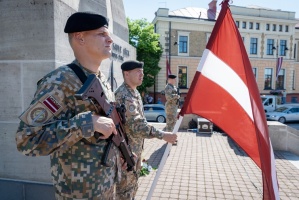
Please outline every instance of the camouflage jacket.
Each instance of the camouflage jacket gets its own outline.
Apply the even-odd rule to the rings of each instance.
[[[142,99],[139,92],[135,88],[135,90],[131,89],[126,83],[123,83],[115,92],[116,103],[117,102],[125,105],[126,109],[125,118],[126,116],[125,130],[127,134],[132,151],[138,155],[140,155],[142,151],[143,141],[146,138],[155,138],[162,139],[163,135],[161,131],[158,130],[148,123],[144,115]]]
[[[114,159],[111,161],[112,167],[104,167],[101,163],[101,158],[106,144],[106,140],[97,141],[95,137],[90,137],[94,132],[92,120],[92,115],[99,109],[90,101],[75,100],[74,94],[82,87],[82,83],[73,71],[67,66],[62,66],[51,72],[41,79],[38,83],[37,90],[29,107],[20,116],[20,123],[16,135],[16,141],[18,150],[28,156],[39,156],[50,155],[51,165],[51,171],[56,192],[63,198],[90,198],[99,196],[113,186],[120,171],[119,152],[115,146],[113,149]],[[107,96],[109,100],[114,101],[114,96],[103,74],[99,74],[98,76],[107,92]],[[81,67],[87,76],[91,73],[85,69],[76,61],[74,63]]]
[[[169,83],[165,86],[165,92],[166,102],[166,106],[169,105],[176,105],[178,101],[178,100],[180,97],[177,92],[177,88],[173,85]]]

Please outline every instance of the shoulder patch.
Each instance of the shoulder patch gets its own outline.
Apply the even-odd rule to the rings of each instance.
[[[45,106],[45,105],[39,102],[36,102],[36,103],[30,106],[19,118],[25,123],[29,125],[39,125],[47,122],[53,115]]]
[[[130,104],[129,107],[129,111],[132,112],[136,109],[136,106],[134,104]]]
[[[38,106],[34,108],[33,108],[30,113],[27,117],[31,118],[29,120],[33,121],[39,124],[41,123],[45,123],[47,118],[48,118],[48,113],[46,109],[42,107]]]
[[[24,122],[29,125],[33,125],[34,126],[43,124],[47,122],[51,119],[52,119],[54,115],[56,116],[61,112],[63,108],[56,99],[53,95],[46,95],[33,104],[24,112],[22,114],[19,118]]]

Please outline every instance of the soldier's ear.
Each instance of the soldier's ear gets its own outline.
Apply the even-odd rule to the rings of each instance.
[[[74,35],[75,40],[79,43],[82,44],[84,43],[84,36],[82,32],[75,32]]]
[[[129,71],[124,71],[124,75],[127,76],[129,75]]]

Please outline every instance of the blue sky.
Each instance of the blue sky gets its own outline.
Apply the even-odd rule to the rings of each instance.
[[[170,9],[170,11],[182,8],[189,7],[193,7],[208,8],[208,4],[212,1],[210,0],[123,0],[126,16],[132,19],[137,19],[146,18],[150,23],[154,18],[154,13],[160,8],[165,8],[165,7]],[[255,5],[259,6],[276,10],[276,9],[280,9],[284,11],[289,11],[296,12],[296,18],[299,18],[299,0],[233,0],[233,3],[230,5],[243,6]],[[217,10],[221,10],[219,4],[222,0],[218,0],[217,5]]]

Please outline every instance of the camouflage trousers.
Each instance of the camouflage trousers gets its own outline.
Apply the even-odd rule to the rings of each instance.
[[[116,186],[114,185],[111,187],[106,191],[102,194],[98,196],[90,198],[87,199],[89,200],[116,200],[115,194],[115,190]],[[55,192],[55,196],[56,200],[74,200],[74,198],[72,198],[64,197],[56,193]],[[85,199],[83,200],[88,200],[86,199]]]
[[[172,132],[174,127],[177,120],[177,106],[172,106],[174,107],[167,106],[166,109],[166,124],[165,131]]]
[[[120,183],[117,183],[116,186],[116,200],[131,200],[135,198],[138,188],[138,180],[141,168],[141,161],[140,157],[137,158],[139,158],[136,164],[136,167],[135,172],[131,171],[122,171],[122,174]]]

